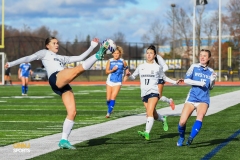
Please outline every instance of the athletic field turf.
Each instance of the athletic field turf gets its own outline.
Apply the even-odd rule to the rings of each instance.
[[[146,141],[137,135],[137,131],[145,129],[145,125],[138,126],[116,133],[94,139],[75,145],[78,150],[60,150],[34,158],[37,159],[124,159],[145,159],[149,160],[166,159],[208,159],[210,156],[213,159],[239,159],[240,155],[239,134],[240,125],[239,121],[240,109],[239,111],[240,104],[232,107],[213,115],[205,117],[201,131],[190,147],[176,147],[176,143],[178,138],[177,127],[179,116],[168,116],[169,132],[163,132],[161,123],[155,122],[151,135],[151,141]],[[0,86],[0,144],[2,146],[35,138],[62,132],[62,124],[66,115],[66,111],[61,101],[61,98],[52,92],[49,86],[29,86],[29,93],[27,97],[21,96],[21,86]],[[107,109],[105,99],[105,86],[72,86],[75,95],[78,112],[75,122],[74,128],[78,128],[107,121],[110,121],[118,118],[145,112],[141,100],[139,87],[133,86],[123,86],[117,98],[116,104],[112,118],[106,120],[105,115]],[[190,87],[186,86],[165,86],[163,94],[174,99],[176,104],[183,104]],[[239,87],[224,87],[216,86],[211,92],[211,96],[229,92],[239,90]],[[188,122],[187,129],[187,135],[188,135],[195,117],[191,117]],[[165,103],[159,102],[157,109],[169,106]],[[25,154],[23,153],[14,153],[17,154]]]

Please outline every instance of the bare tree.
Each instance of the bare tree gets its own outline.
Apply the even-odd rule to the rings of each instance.
[[[229,31],[232,36],[234,36],[234,42],[235,46],[240,48],[240,1],[238,0],[230,0],[229,4],[228,2],[228,6],[227,8],[230,14],[230,16],[229,17],[224,19],[229,27]]]
[[[125,42],[125,37],[124,33],[120,32],[118,32],[114,34],[113,37],[114,41],[117,42]]]
[[[141,41],[144,43],[150,43],[150,39],[151,41],[149,34],[144,34],[143,36],[142,34]]]
[[[185,50],[183,55],[181,56],[188,58],[191,52],[191,43],[190,39],[192,35],[192,25],[188,25],[191,24],[191,20],[189,16],[184,9],[176,7],[174,11],[175,12],[171,11],[167,12],[166,16],[169,21],[168,20],[169,31],[171,34],[175,33],[175,39],[172,39],[172,43],[174,41],[179,42],[180,45],[176,46],[175,44],[175,47],[179,49],[176,51],[178,54],[178,50]],[[173,35],[170,36],[173,37]],[[175,25],[174,27],[172,26]],[[175,30],[174,32],[172,31]],[[176,24],[173,24],[174,23]]]
[[[151,36],[152,34],[153,39],[153,43],[160,45],[164,45],[166,43],[167,37],[165,33],[164,25],[161,22],[161,20],[157,20],[159,19],[156,20],[151,24],[150,31]]]

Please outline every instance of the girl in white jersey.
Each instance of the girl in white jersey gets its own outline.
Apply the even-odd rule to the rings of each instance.
[[[127,64],[125,60],[121,58],[123,53],[123,51],[122,47],[118,46],[117,46],[115,51],[112,53],[113,58],[109,59],[106,66],[106,74],[108,74],[108,77],[106,83],[106,96],[108,109],[107,113],[106,118],[109,118],[112,112],[115,105],[115,101],[118,94],[120,90],[122,84],[124,72],[125,69],[125,73],[128,74],[129,72],[129,70]]]
[[[195,123],[193,124],[191,132],[189,137],[186,143],[186,145],[190,145],[195,137],[197,135],[201,128],[203,119],[208,109],[210,101],[209,90],[211,90],[212,89],[215,82],[216,75],[213,70],[209,67],[208,66],[211,56],[211,52],[208,50],[203,49],[200,51],[199,58],[199,64],[192,64],[190,68],[188,70],[185,77],[184,82],[187,84],[192,85],[192,87],[189,92],[183,108],[178,126],[179,136],[180,136],[178,142],[177,141],[177,146],[183,146],[183,143],[185,139],[185,135],[186,125],[188,119],[191,115],[194,110],[196,109],[197,115]]]
[[[146,55],[146,62],[143,64],[139,65],[132,75],[131,76],[129,72],[128,79],[133,80],[135,79],[138,74],[140,78],[141,94],[142,100],[144,105],[146,109],[147,115],[146,130],[143,132],[138,130],[138,134],[142,136],[147,140],[149,140],[150,139],[149,134],[152,128],[155,119],[163,122],[163,128],[166,132],[168,129],[167,121],[165,116],[161,116],[156,110],[156,106],[160,96],[159,97],[158,81],[161,77],[162,78],[166,81],[174,84],[178,84],[181,80],[176,81],[169,79],[171,78],[166,77],[161,66],[160,65],[156,63],[156,51],[155,46],[151,45],[147,48]]]
[[[69,136],[74,124],[74,120],[77,112],[76,107],[74,96],[72,89],[69,84],[72,81],[78,76],[86,70],[90,68],[97,60],[101,60],[103,57],[109,44],[105,43],[101,46],[98,52],[87,59],[80,65],[73,68],[65,69],[64,70],[64,66],[69,63],[82,61],[84,59],[89,55],[98,44],[99,40],[95,38],[91,41],[91,45],[87,51],[82,54],[78,56],[62,56],[57,54],[59,47],[58,40],[54,37],[48,37],[45,42],[46,49],[41,50],[29,56],[24,57],[19,59],[15,61],[9,62],[6,63],[5,68],[12,67],[21,63],[26,62],[30,62],[34,60],[41,60],[48,73],[49,83],[51,87],[54,92],[62,97],[63,104],[65,105],[67,111],[67,115],[63,125],[62,139],[60,140],[59,145],[60,148],[69,149],[75,149],[75,147],[71,145],[68,139]]]
[[[164,78],[160,78],[158,82],[158,86],[160,95],[160,99],[158,100],[162,100],[161,101],[169,103],[170,106],[173,111],[175,109],[175,105],[173,100],[172,98],[168,98],[164,96],[162,96],[162,93],[165,82],[163,79]],[[166,63],[163,58],[159,55],[157,55],[156,58],[157,63],[163,68],[163,72],[166,72],[168,69],[168,67]]]

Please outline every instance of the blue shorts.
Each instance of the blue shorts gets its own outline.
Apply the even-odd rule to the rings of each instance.
[[[162,79],[158,79],[158,84],[165,84],[165,81]]]
[[[56,85],[56,79],[57,81],[56,75],[59,71],[55,72],[49,77],[49,83],[53,91],[57,94],[61,96],[64,92],[71,90],[72,90],[72,89],[69,84],[66,85],[61,88],[58,88]]]
[[[143,97],[142,96],[142,101],[146,103],[148,103],[148,99],[153,97],[157,97],[159,100],[159,94],[153,93],[147,95]]]

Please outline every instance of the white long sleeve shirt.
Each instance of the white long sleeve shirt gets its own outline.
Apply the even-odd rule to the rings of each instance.
[[[162,78],[166,81],[171,83],[176,84],[176,81],[172,80],[165,75],[161,66],[156,63],[147,63],[145,62],[137,67],[137,68],[131,76],[128,77],[130,78],[128,79],[133,80],[139,75],[140,79],[141,95],[141,97],[143,97],[151,93],[154,93],[159,94],[158,87],[158,81],[161,77]]]
[[[8,66],[11,67],[22,63],[29,62],[36,60],[41,60],[42,62],[42,63],[46,69],[48,76],[49,77],[50,77],[52,73],[63,70],[65,65],[69,63],[77,62],[81,61],[87,57],[93,50],[98,44],[97,42],[91,41],[91,45],[88,49],[87,51],[86,51],[82,54],[78,56],[65,56],[59,55],[51,51],[45,49],[38,51],[33,54],[29,56],[23,57],[17,60],[10,62],[8,62]]]

